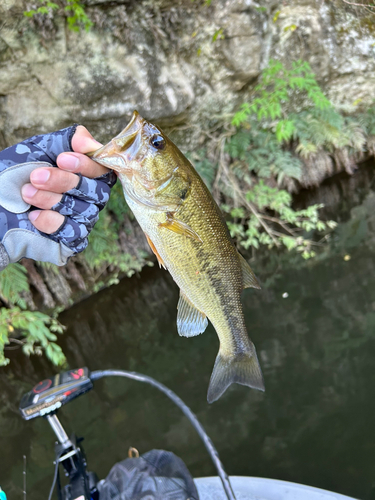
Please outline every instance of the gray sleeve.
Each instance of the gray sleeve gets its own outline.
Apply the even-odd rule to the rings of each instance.
[[[0,243],[0,271],[2,271],[9,263],[9,257],[2,243]]]

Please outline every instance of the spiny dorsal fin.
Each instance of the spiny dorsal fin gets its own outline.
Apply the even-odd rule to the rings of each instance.
[[[246,288],[253,287],[251,288],[261,289],[260,285],[254,273],[247,262],[241,254],[239,254],[242,272],[243,280],[243,287]]]
[[[177,308],[178,309],[177,320],[177,329],[180,336],[191,337],[198,335],[204,332],[208,324],[208,321],[205,315],[198,310],[183,293],[184,292],[180,291],[180,296]]]

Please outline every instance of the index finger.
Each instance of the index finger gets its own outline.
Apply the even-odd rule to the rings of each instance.
[[[85,155],[80,153],[73,153],[67,152],[65,153],[61,153],[57,158],[57,164],[60,169],[68,172],[75,173],[80,173],[84,176],[90,178],[94,178],[99,177],[110,171],[89,158]]]
[[[96,150],[102,146],[99,142],[95,140],[87,129],[82,126],[78,126],[71,142],[72,144],[73,153],[67,152],[61,153],[57,158],[57,166],[63,170],[74,173],[80,173],[85,176],[91,178],[99,177],[109,171],[108,169],[88,158],[85,154]]]

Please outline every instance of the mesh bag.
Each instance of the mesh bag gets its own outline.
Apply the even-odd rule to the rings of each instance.
[[[100,499],[105,500],[199,500],[198,493],[192,477],[183,461],[173,453],[162,450],[152,450],[137,458],[129,458],[114,465],[105,480],[101,481],[98,486]]]

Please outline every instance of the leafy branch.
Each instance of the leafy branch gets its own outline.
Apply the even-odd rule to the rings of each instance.
[[[290,140],[295,130],[294,120],[286,116],[284,109],[296,92],[303,93],[309,104],[318,109],[322,110],[332,107],[331,103],[325,96],[317,82],[308,62],[299,60],[292,62],[292,66],[289,70],[279,61],[271,60],[268,67],[262,73],[259,84],[255,87],[254,92],[256,96],[250,103],[243,103],[240,109],[234,116],[232,120],[232,124],[238,127],[244,124],[250,115],[255,115],[258,121],[265,120],[276,121],[275,126],[275,131],[276,137],[279,142]]]
[[[46,314],[36,311],[32,311],[26,310],[26,303],[24,294],[30,292],[26,269],[21,264],[11,264],[0,273],[0,298],[5,306],[0,308],[0,366],[8,364],[9,360],[4,355],[4,349],[12,342],[21,345],[24,353],[28,355],[33,354],[41,355],[43,350],[54,365],[61,365],[65,363],[66,359],[61,349],[55,342],[57,338],[56,334],[62,333],[64,328],[57,320]]]
[[[295,249],[302,254],[303,258],[307,259],[316,255],[312,247],[321,245],[310,238],[306,238],[301,231],[307,233],[315,230],[324,231],[335,228],[337,224],[333,221],[324,222],[319,219],[318,211],[324,205],[313,205],[303,210],[296,211],[291,207],[292,197],[287,191],[267,185],[261,178],[251,189],[246,191],[227,162],[222,163],[220,182],[230,186],[235,193],[231,198],[227,197],[227,202],[222,205],[223,210],[231,216],[232,220],[227,222],[232,237],[236,238],[240,245],[246,249],[250,247],[259,248],[261,244],[270,248],[284,246],[289,250]],[[236,199],[236,205],[230,202]]]
[[[84,6],[80,0],[61,0],[57,3],[50,0],[36,0],[41,4],[39,7],[25,11],[23,12],[26,17],[32,18],[37,15],[48,15],[53,16],[54,12],[63,16],[66,17],[69,29],[77,32],[82,28],[88,32],[93,25],[93,23],[89,18],[86,13]]]
[[[45,352],[47,357],[56,365],[62,365],[67,361],[60,347],[55,342],[57,339],[56,333],[63,333],[64,327],[55,319],[47,315],[40,312],[22,310],[18,307],[13,307],[12,309],[0,308],[0,367],[9,363],[9,359],[5,358],[4,353],[4,349],[9,344],[13,342],[20,344],[24,353],[29,356],[32,354],[42,355],[43,351]]]

